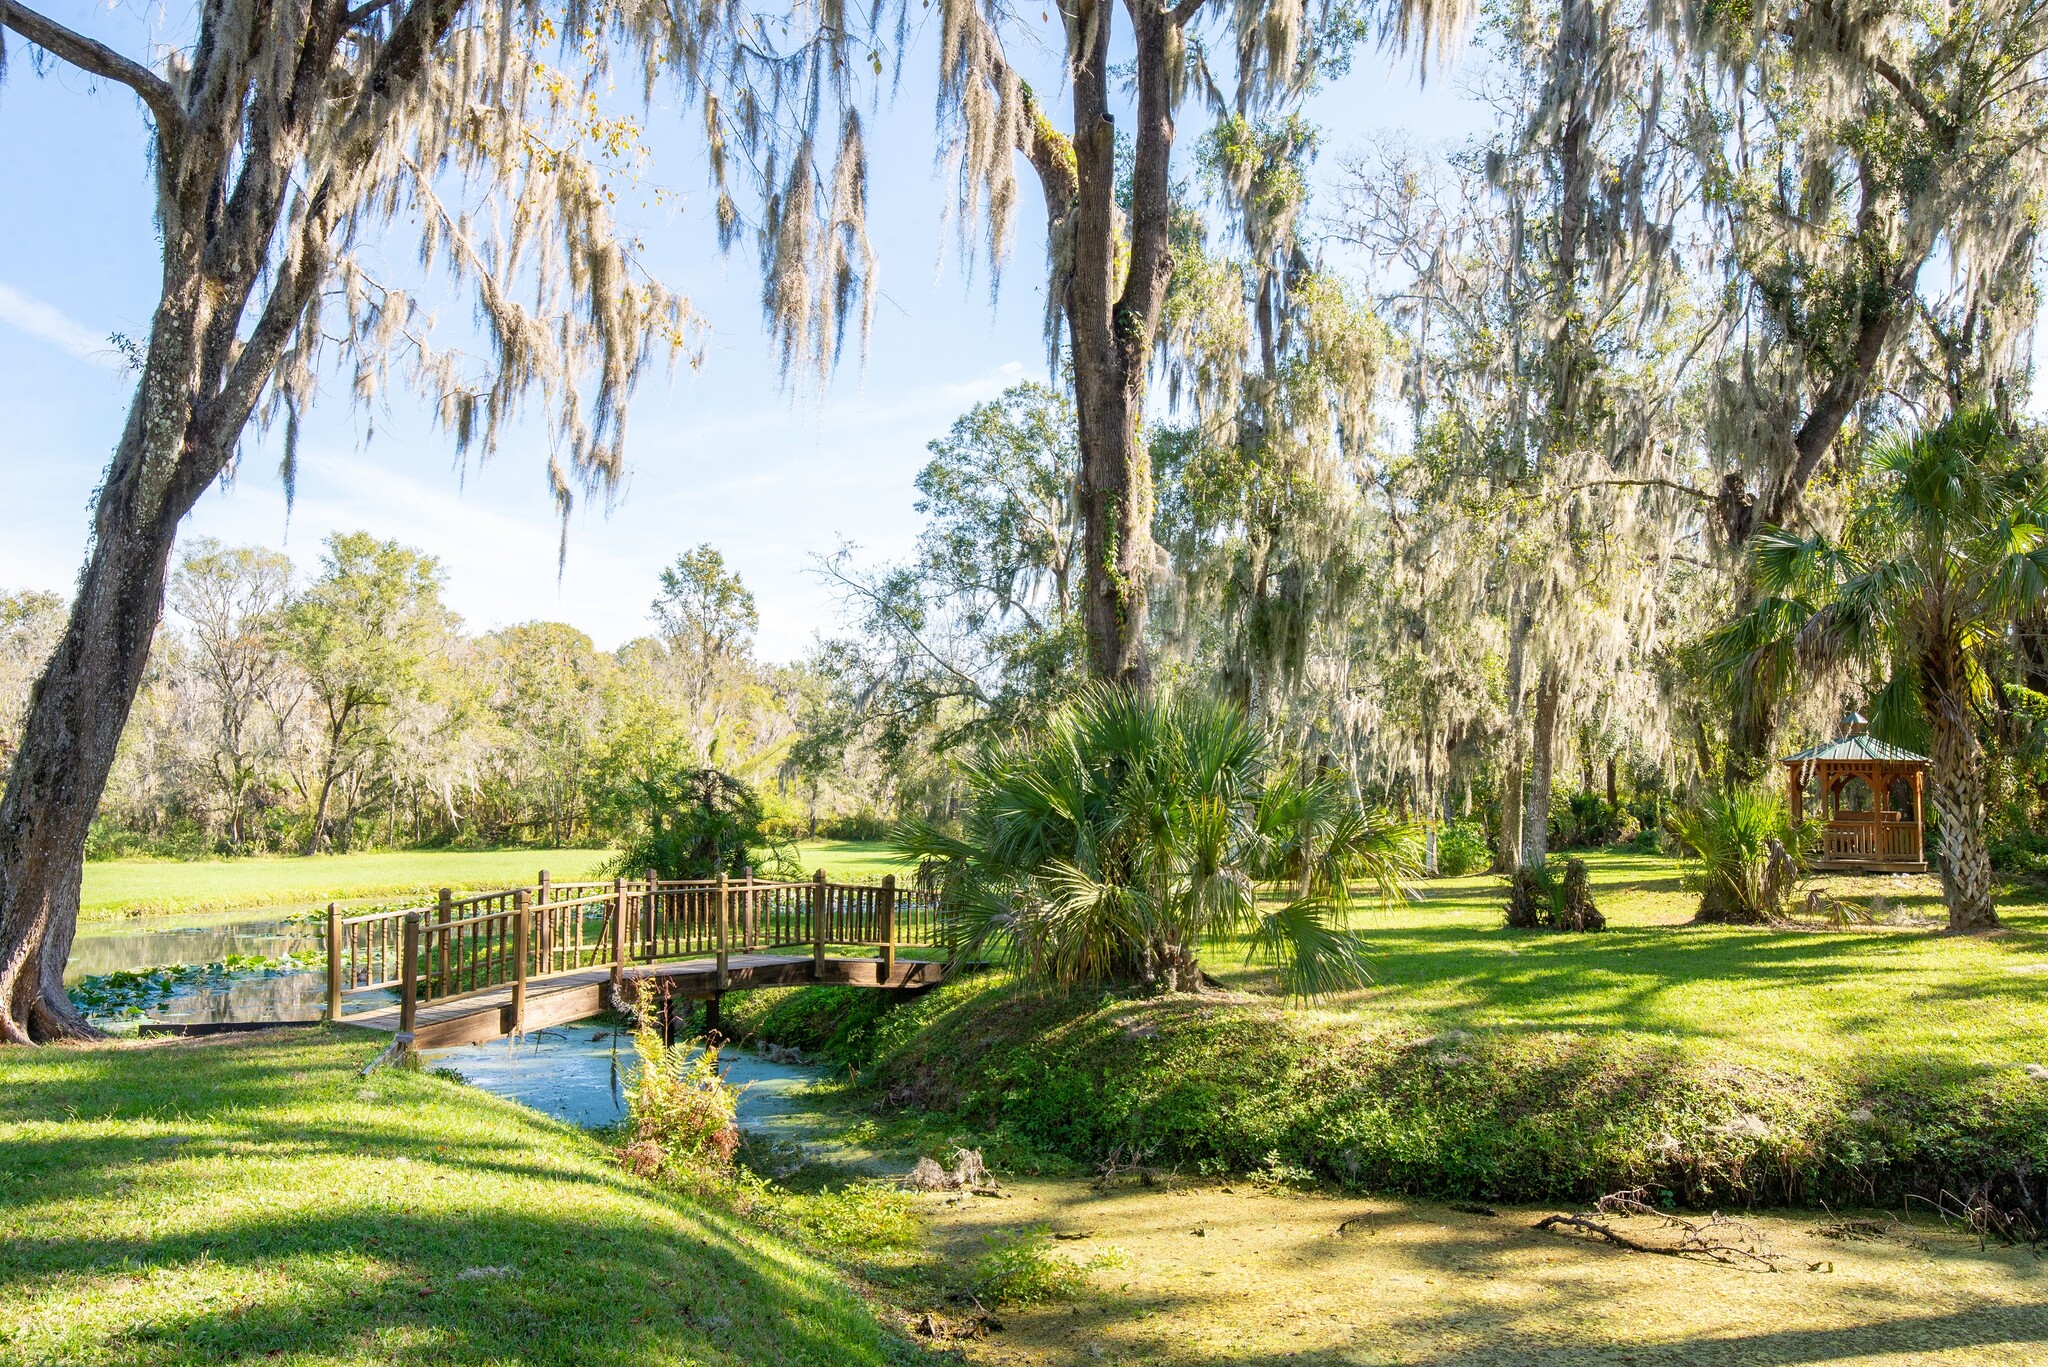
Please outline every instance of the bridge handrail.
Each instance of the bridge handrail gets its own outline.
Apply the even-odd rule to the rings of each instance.
[[[401,996],[400,1029],[410,1031],[419,1001],[442,1002],[511,986],[514,1021],[522,1019],[527,981],[608,966],[616,986],[627,964],[716,955],[721,988],[729,954],[806,945],[812,949],[819,977],[830,945],[876,945],[884,982],[893,973],[897,947],[944,947],[939,901],[932,892],[897,885],[893,874],[876,883],[831,882],[821,870],[803,882],[736,879],[663,880],[655,877],[551,884],[543,871],[536,884],[457,897],[444,888],[434,904],[343,917],[334,903],[328,907],[328,1018],[343,1019],[342,998],[353,992],[397,988]],[[595,937],[586,937],[590,909],[602,909]]]

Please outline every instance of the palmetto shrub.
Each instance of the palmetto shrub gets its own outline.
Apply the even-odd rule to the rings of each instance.
[[[1789,914],[1804,876],[1804,864],[1817,843],[1820,828],[1814,822],[1794,823],[1784,803],[1775,794],[1754,789],[1738,789],[1730,793],[1713,795],[1696,808],[1678,810],[1667,816],[1667,827],[1680,858],[1685,887],[1700,894],[1698,919],[1710,922],[1757,924],[1783,919]]]
[[[1306,996],[1363,982],[1365,963],[1348,923],[1363,891],[1390,898],[1417,869],[1418,843],[1413,827],[1358,804],[1341,778],[1279,762],[1267,737],[1230,703],[1164,689],[1146,695],[1099,686],[1083,692],[1032,733],[988,750],[967,769],[968,796],[957,835],[917,821],[900,828],[895,844],[941,884],[957,955],[1004,957],[1027,977],[1047,982],[1136,981],[1167,990],[1199,990],[1203,944],[1227,938],[1244,943],[1250,960],[1271,964],[1287,990]]]

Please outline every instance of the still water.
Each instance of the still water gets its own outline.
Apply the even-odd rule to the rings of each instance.
[[[422,1067],[452,1069],[471,1084],[573,1124],[602,1128],[625,1118],[625,1099],[638,1065],[631,1034],[593,1021],[531,1032],[522,1038],[423,1052]],[[800,1154],[805,1162],[823,1162],[860,1170],[893,1170],[891,1159],[843,1139],[847,1122],[821,1105],[816,1088],[828,1075],[822,1067],[770,1062],[745,1049],[728,1047],[720,1054],[720,1069],[727,1081],[741,1088],[736,1120],[751,1135]]]
[[[294,908],[268,908],[254,911],[197,913],[135,920],[86,921],[80,924],[65,976],[66,984],[119,971],[140,971],[167,965],[202,965],[222,962],[234,955],[313,957],[314,971],[239,973],[205,983],[178,983],[166,1000],[149,1008],[145,1019],[157,1022],[262,1022],[317,1019],[324,1009],[324,975],[317,970],[323,933],[320,923],[294,915]]]

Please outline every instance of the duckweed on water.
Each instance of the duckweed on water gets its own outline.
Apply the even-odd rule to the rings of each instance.
[[[122,970],[82,979],[67,991],[72,1002],[89,1017],[105,1020],[136,1019],[161,1006],[182,990],[222,988],[239,981],[321,970],[324,966],[324,954],[313,952],[296,955],[230,954],[221,960],[195,965],[177,963],[136,970]]]

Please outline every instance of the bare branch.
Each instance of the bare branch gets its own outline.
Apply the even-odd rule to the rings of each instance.
[[[160,133],[169,137],[182,127],[182,115],[169,84],[137,62],[13,0],[0,0],[0,22],[33,44],[80,69],[127,86],[141,98],[158,123]]]

